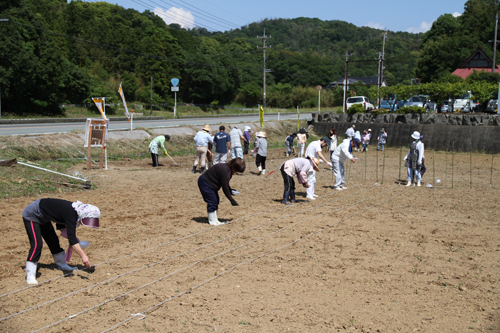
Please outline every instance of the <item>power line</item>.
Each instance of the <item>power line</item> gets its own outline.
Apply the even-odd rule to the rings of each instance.
[[[183,25],[188,26],[194,25],[194,19],[192,23],[183,18],[182,19],[178,18],[167,12],[164,12],[164,14],[172,19],[177,21]],[[153,8],[148,4],[141,2],[143,1],[137,0],[131,0],[131,1],[140,5],[154,12],[154,8]],[[197,25],[200,26],[208,30],[218,30],[206,25],[201,24]]]
[[[178,0],[184,3],[190,7],[194,8],[193,12],[194,11],[196,12],[200,11],[208,15],[221,22],[226,24],[227,25],[237,27],[239,28],[240,26],[224,19],[217,16],[211,14],[199,8],[189,4],[186,1],[182,0]],[[161,1],[165,3],[167,2],[164,0],[159,0]],[[175,3],[177,3],[173,0],[169,0],[171,1]]]

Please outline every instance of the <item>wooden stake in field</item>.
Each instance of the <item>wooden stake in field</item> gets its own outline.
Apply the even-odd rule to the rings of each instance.
[[[445,176],[444,181],[446,185],[447,175],[447,158],[448,152],[446,149],[445,154]]]
[[[364,183],[366,183],[366,179],[367,163],[367,150],[365,150],[364,163]]]
[[[384,148],[383,162],[382,175],[382,179],[381,183],[383,186],[384,180],[385,164],[385,160],[386,156],[385,150]]]
[[[472,147],[470,147],[470,189],[472,189]]]
[[[376,159],[376,179],[377,183],[379,182],[378,169],[378,151],[379,151],[377,148]]]
[[[435,187],[435,152],[433,149],[433,187]]]
[[[452,180],[451,188],[453,189],[454,187],[454,153],[456,152],[452,151],[452,155],[451,170],[452,168],[451,172]]]
[[[401,167],[402,161],[401,163],[402,159],[402,147],[400,147],[399,162],[399,176],[398,180],[401,181]]]
[[[492,188],[492,183],[493,167],[493,163],[494,155],[492,152],[492,159],[491,166],[490,181],[490,188]]]

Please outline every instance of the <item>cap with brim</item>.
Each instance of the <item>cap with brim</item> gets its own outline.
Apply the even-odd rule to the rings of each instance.
[[[318,165],[319,167],[319,159],[317,158],[313,158],[312,161],[313,165],[313,169],[316,171],[320,171]]]
[[[420,133],[418,131],[414,131],[414,132],[411,136],[412,138],[416,140],[420,139]]]
[[[89,227],[95,228],[99,228],[99,218],[94,218],[88,217],[90,218],[83,218],[81,221],[82,224]]]

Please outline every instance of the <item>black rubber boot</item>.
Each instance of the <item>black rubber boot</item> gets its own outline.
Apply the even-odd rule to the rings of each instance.
[[[284,191],[282,204],[288,205],[292,205],[291,204],[288,200],[288,199],[290,192],[288,191]]]
[[[202,174],[205,170],[205,167],[201,167],[201,172]]]
[[[297,202],[295,196],[295,191],[293,190],[294,191],[290,191],[290,201],[291,203],[295,203]]]
[[[192,172],[195,173],[196,173],[197,166],[193,166],[193,168]]]

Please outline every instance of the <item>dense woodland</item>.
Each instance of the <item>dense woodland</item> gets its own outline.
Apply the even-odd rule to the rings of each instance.
[[[267,19],[231,31],[211,32],[201,28],[186,30],[175,24],[167,26],[163,20],[149,11],[140,12],[107,3],[58,0],[5,0],[0,2],[0,17],[10,22],[0,22],[0,83],[3,112],[23,115],[34,114],[62,114],[61,104],[71,103],[89,103],[91,96],[108,96],[118,101],[117,89],[121,81],[128,101],[150,102],[150,78],[153,77],[153,99],[155,104],[173,104],[173,95],[170,91],[170,79],[176,77],[180,79],[179,99],[183,102],[225,105],[234,104],[253,106],[262,101],[263,66],[262,40],[256,38],[265,32],[273,37],[266,42],[271,46],[266,52],[268,106],[282,107],[313,106],[318,101],[314,86],[326,85],[344,75],[346,51],[351,55],[350,60],[378,59],[377,53],[382,51],[383,31],[366,27],[358,27],[340,20],[324,21],[308,18],[284,19]],[[456,18],[449,14],[442,15],[425,35],[402,32],[388,32],[385,50],[384,75],[389,84],[409,84],[411,78],[420,77],[423,82],[450,80],[449,75],[479,44],[491,55],[488,40],[493,38],[494,13],[498,11],[497,0],[470,0],[465,3],[465,14]],[[378,62],[350,63],[349,76],[377,76]],[[333,92],[324,102],[334,105],[339,103],[339,92]]]

